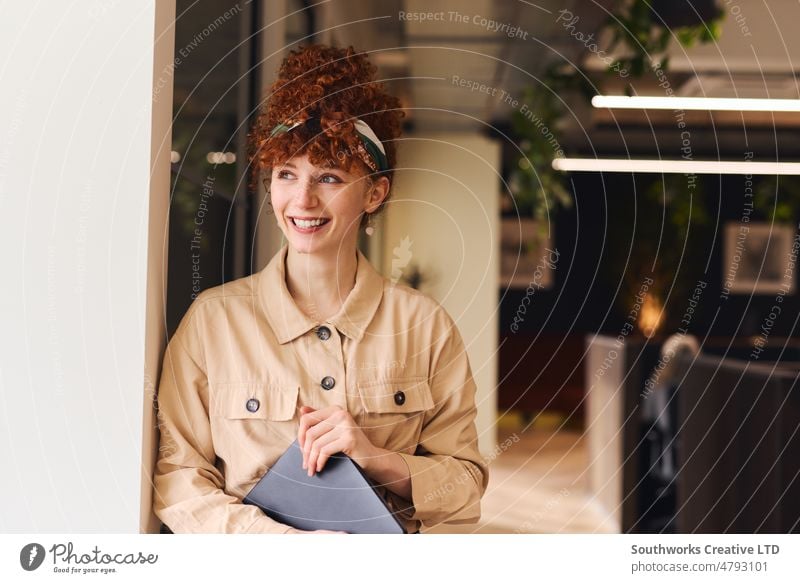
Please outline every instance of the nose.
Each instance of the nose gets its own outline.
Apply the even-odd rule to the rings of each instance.
[[[317,205],[317,198],[315,190],[315,184],[310,180],[298,182],[296,201],[298,205],[303,208],[312,208]]]

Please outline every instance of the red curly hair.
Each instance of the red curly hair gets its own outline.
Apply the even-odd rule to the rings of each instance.
[[[345,49],[317,44],[312,44],[290,52],[279,69],[278,77],[271,87],[266,105],[262,107],[248,136],[249,156],[254,185],[261,176],[269,176],[274,166],[282,164],[292,157],[307,154],[312,164],[333,166],[354,173],[376,177],[387,176],[391,182],[396,161],[396,140],[400,136],[403,113],[398,99],[387,92],[383,84],[375,81],[376,67],[369,62],[366,53],[359,53],[351,46]],[[361,143],[353,124],[356,118],[362,119],[369,125],[383,144],[390,170],[374,173],[358,154]],[[304,121],[312,117],[318,119],[321,132],[313,136],[306,125],[301,125],[291,131],[269,137],[274,127],[288,121]]]

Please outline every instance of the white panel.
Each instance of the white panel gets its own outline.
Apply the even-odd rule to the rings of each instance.
[[[422,290],[436,298],[455,320],[466,344],[478,390],[478,427],[481,449],[486,456],[495,448],[496,391],[497,379],[499,254],[499,182],[500,149],[497,143],[474,134],[412,134],[401,144],[395,189],[387,209],[384,238],[384,266],[392,266],[393,251],[406,236],[411,240],[411,264],[417,264],[432,280]]]
[[[589,493],[608,517],[607,522],[611,524],[616,532],[620,532],[622,517],[622,488],[623,472],[622,463],[623,443],[623,372],[625,355],[612,337],[594,336],[586,339],[587,353],[585,383],[587,390],[586,435],[589,463],[588,485]]]
[[[5,470],[0,492],[0,531],[139,532],[142,488],[143,394],[148,227],[151,166],[151,116],[153,105],[155,2],[82,3],[8,3],[0,24],[2,51],[0,107],[0,250],[3,268],[3,293],[0,309],[0,464]],[[154,96],[171,109],[171,93]]]
[[[796,0],[739,0],[735,2],[719,2],[720,7],[727,12],[719,42],[684,49],[675,42],[671,45],[670,71],[701,71],[705,70],[751,72],[759,73],[794,72],[800,64],[800,39],[795,30],[800,13],[800,6]]]

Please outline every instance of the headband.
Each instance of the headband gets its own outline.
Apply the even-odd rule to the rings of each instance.
[[[354,124],[357,134],[360,139],[359,152],[361,158],[373,172],[384,171],[389,169],[388,161],[383,144],[367,123],[360,119],[355,119]],[[286,122],[276,125],[270,133],[270,138],[288,132],[305,123],[315,135],[322,132],[318,118],[311,117],[304,121]]]

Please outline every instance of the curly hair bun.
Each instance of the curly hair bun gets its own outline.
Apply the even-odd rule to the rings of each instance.
[[[250,136],[254,173],[261,174],[295,156],[308,154],[312,164],[337,166],[351,172],[356,168],[363,173],[371,172],[358,153],[361,143],[353,124],[357,117],[369,125],[384,145],[390,170],[384,173],[391,179],[391,172],[396,162],[396,139],[400,136],[403,113],[398,99],[387,92],[383,84],[375,80],[376,68],[369,60],[366,53],[359,53],[351,45],[347,49],[315,44],[292,50],[282,63],[276,80],[271,87],[266,106],[260,111]],[[315,117],[319,122],[317,133],[310,131],[317,124],[303,124],[295,130],[270,137],[273,128],[282,123],[304,121]]]

